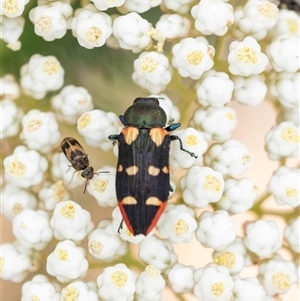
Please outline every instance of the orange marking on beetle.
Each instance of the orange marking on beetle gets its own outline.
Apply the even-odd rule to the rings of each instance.
[[[140,169],[136,166],[131,166],[127,168],[126,167],[126,172],[129,176],[136,175],[139,170]]]
[[[163,202],[159,199],[156,197],[150,197],[146,200],[145,204],[148,205],[161,206]]]
[[[162,128],[152,128],[150,131],[149,136],[150,134],[151,139],[156,145],[158,147],[162,144],[166,135],[168,135],[168,131]]]
[[[157,176],[159,174],[160,170],[160,169],[155,167],[152,165],[148,167],[148,173],[152,176]]]
[[[123,171],[123,167],[120,163],[117,168],[117,172],[122,172]]]
[[[162,168],[162,172],[166,174],[170,173],[169,172],[169,170],[167,166],[165,166]]]
[[[137,139],[139,132],[139,130],[135,127],[129,127],[131,126],[124,128],[122,131],[123,135],[124,133],[124,138],[127,144],[130,145]]]
[[[123,198],[121,202],[123,206],[124,205],[136,205],[138,203],[136,199],[135,198],[131,196],[126,196],[128,197]]]

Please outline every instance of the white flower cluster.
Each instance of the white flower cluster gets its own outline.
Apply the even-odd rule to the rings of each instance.
[[[15,75],[15,68],[0,78],[0,103],[1,117],[0,136],[3,155],[1,181],[1,213],[10,223],[15,242],[0,245],[1,278],[6,281],[24,282],[18,299],[25,301],[41,300],[116,301],[161,301],[171,289],[175,294],[172,298],[183,299],[182,294],[189,293],[204,301],[274,301],[291,291],[298,279],[300,246],[299,241],[299,167],[294,163],[299,155],[299,132],[300,48],[299,13],[291,10],[291,3],[283,0],[278,8],[271,0],[238,1],[240,6],[229,0],[93,0],[89,3],[67,0],[40,0],[25,7],[29,0],[0,0],[0,37],[9,49],[4,50],[3,70],[11,69],[10,64],[21,62],[19,76]],[[123,103],[95,102],[94,89],[70,83],[70,68],[63,60],[69,53],[68,34],[77,43],[83,56],[71,61],[73,67],[89,85],[90,76],[85,79],[82,57],[97,52],[99,63],[103,61],[102,53],[107,52],[110,58],[106,72],[116,71],[116,84],[120,78],[138,85],[131,91],[142,90],[156,98],[166,114],[165,132],[170,134],[171,144],[163,150],[169,157],[169,165],[161,170],[172,178],[160,184],[170,190],[168,200],[159,200],[160,188],[143,203],[137,200],[143,216],[133,217],[141,223],[151,215],[153,230],[145,236],[131,234],[126,201],[133,202],[130,197],[117,201],[115,177],[122,165],[117,168],[107,165],[97,167],[86,179],[83,161],[79,145],[58,151],[63,132],[66,137],[72,136],[76,129],[87,147],[98,148],[98,157],[107,162],[106,151],[118,152],[118,143],[108,139],[108,135],[117,135],[123,127],[124,117],[117,118]],[[265,120],[240,117],[240,104],[250,112],[266,106],[273,106],[277,116],[265,134],[264,145],[266,160],[279,161],[279,165],[264,183],[260,178],[252,180],[250,166],[256,167],[256,149],[253,144],[263,140],[252,133],[252,124],[263,124]],[[26,19],[41,42],[54,44],[40,53],[22,54],[23,37],[30,39],[30,30],[23,34]],[[82,184],[86,185],[84,191],[102,209],[92,212],[89,198],[73,189]],[[198,246],[209,250],[213,254],[205,263],[199,260]],[[246,276],[248,266],[257,266],[257,277]],[[89,162],[93,166],[98,163],[97,157],[87,149]],[[124,79],[123,68],[129,62],[132,75]],[[240,140],[238,122],[248,122],[248,132],[243,128]],[[138,151],[133,150],[133,166],[140,164]],[[276,209],[270,211],[265,201],[269,198]],[[50,54],[58,44],[60,58]],[[287,224],[282,227],[272,215],[276,215]],[[259,163],[259,175],[265,168],[265,162]],[[136,191],[145,191],[145,187],[135,186]],[[134,139],[130,136],[126,142],[129,146]],[[188,126],[178,129],[180,121]],[[65,87],[65,68],[68,76]],[[45,275],[36,273],[42,268]],[[87,273],[91,282],[84,280]],[[125,191],[126,183],[119,188]],[[101,110],[111,106],[110,111]],[[22,15],[25,10],[27,19]]]

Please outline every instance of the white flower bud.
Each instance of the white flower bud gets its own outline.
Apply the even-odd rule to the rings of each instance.
[[[113,301],[122,300],[132,301],[133,300],[136,287],[135,286],[136,277],[134,273],[129,269],[128,269],[126,265],[121,263],[116,265],[112,267],[108,267],[104,268],[103,272],[97,277],[98,294],[101,300],[109,300]]]
[[[247,211],[252,207],[257,196],[259,191],[256,185],[248,178],[242,178],[237,180],[235,179],[227,179],[225,182],[225,186],[224,191],[222,197],[218,203],[216,204],[217,208],[225,210],[231,214],[238,214],[243,213]]]
[[[214,0],[201,0],[198,5],[192,7],[191,12],[192,17],[196,20],[195,24],[195,28],[203,34],[206,35],[214,34],[218,36],[224,36],[228,30],[228,27],[232,24],[234,20],[233,7],[229,4],[224,1]]]
[[[93,106],[92,98],[89,92],[85,88],[81,87],[76,87],[72,85],[68,85],[62,89],[60,93],[53,97],[52,97],[51,101],[52,107],[54,110],[58,120],[72,125],[76,124],[79,117],[84,113],[93,109],[94,105]]]
[[[209,203],[213,203],[219,201],[222,195],[224,188],[224,181],[222,175],[218,172],[208,167],[193,166],[188,170],[187,174],[180,179],[180,185],[183,192],[182,195],[184,202],[190,206],[201,208],[205,208]]]
[[[119,7],[123,5],[125,1],[126,0],[113,0],[115,1],[107,0],[91,0],[91,2],[93,2],[96,8],[101,11],[104,11],[110,8]]]
[[[222,142],[229,139],[233,131],[237,125],[237,114],[232,108],[224,106],[222,107],[216,107],[210,106],[205,109],[199,108],[195,111],[193,116],[190,122],[190,125],[203,134],[206,141],[210,143],[213,139],[219,142]]]
[[[19,16],[22,15],[23,12],[25,8],[25,5],[30,1],[28,0],[0,0],[1,14],[2,15],[6,16],[9,18],[14,18]]]
[[[198,101],[201,105],[206,106],[210,105],[216,107],[221,107],[228,103],[231,99],[234,86],[233,82],[232,82],[227,74],[223,72],[219,72],[212,70],[205,72],[196,86],[197,97]],[[215,88],[218,87],[218,89]]]
[[[136,290],[135,295],[137,299],[137,301],[160,301],[162,300],[163,292],[164,287],[165,289],[165,284],[166,284],[164,279],[161,275],[161,273],[156,267],[152,265],[148,265],[145,269],[138,277],[136,281]]]
[[[223,176],[227,175],[234,176],[238,176],[246,173],[249,168],[252,164],[254,159],[252,154],[250,153],[245,145],[238,141],[233,139],[231,139],[221,144],[216,144],[212,145],[206,153],[204,157],[204,161],[206,165],[221,173]]]
[[[71,5],[62,1],[55,1],[43,5],[39,5],[30,10],[29,15],[30,20],[34,24],[34,28],[35,34],[42,37],[46,41],[51,41],[62,38],[66,34],[68,27],[68,22],[73,12]]]
[[[192,0],[164,0],[161,5],[169,10],[172,10],[183,15],[184,14],[188,13],[189,9],[190,11],[191,6],[194,1]]]
[[[213,59],[215,52],[214,46],[209,45],[207,40],[203,37],[198,37],[196,38],[188,38],[182,39],[179,43],[174,45],[172,49],[173,56],[172,61],[173,66],[178,69],[179,74],[183,77],[189,77],[196,80],[200,78],[204,72],[212,68],[214,63]]]
[[[88,262],[85,256],[85,252],[83,248],[76,246],[74,242],[69,240],[65,240],[57,244],[53,252],[49,254],[47,258],[47,262],[46,267],[47,273],[55,277],[60,282],[65,283],[78,278],[82,278],[86,275],[88,268]]]
[[[242,9],[235,11],[235,21],[233,31],[233,35],[237,37],[242,37],[246,35],[250,36],[256,39],[257,41],[265,38],[267,34],[268,30],[274,27],[277,21],[278,15],[278,9],[275,3],[270,2],[272,1],[258,0],[249,0]]]
[[[105,112],[101,110],[92,110],[81,115],[77,122],[77,127],[79,134],[83,136],[88,145],[95,147],[99,147],[105,151],[112,149],[113,143],[107,138],[111,134],[118,133],[120,129],[120,124],[118,116],[112,112]]]
[[[167,57],[161,53],[156,52],[152,51],[153,52],[143,51],[139,56],[134,62],[134,71],[132,77],[133,81],[142,88],[148,90],[150,93],[155,94],[159,93],[165,89],[170,82],[172,77],[171,72],[171,67]]]
[[[299,236],[300,228],[300,217],[297,217],[288,224],[284,231],[284,237],[293,251],[297,253],[300,253],[300,234]]]
[[[264,80],[258,75],[251,75],[246,77],[242,76],[232,76],[232,80],[234,83],[234,87],[233,96],[236,101],[244,105],[255,106],[261,103],[265,99],[267,92],[268,88]]]
[[[63,240],[68,239],[72,240],[77,243],[83,240],[92,230],[94,226],[91,220],[91,216],[89,211],[82,209],[82,207],[75,202],[71,200],[67,200],[59,203],[56,205],[50,223],[53,229],[54,233],[54,237],[58,240]]]
[[[268,87],[269,93],[275,97],[280,103],[284,108],[288,108],[292,109],[296,111],[299,107],[300,75],[299,73],[277,72],[272,71],[268,75]]]
[[[275,71],[279,72],[283,71],[290,72],[296,72],[299,70],[300,66],[299,53],[300,49],[299,44],[300,46],[300,41],[299,36],[296,36],[288,34],[284,34],[275,38],[267,47],[267,53],[271,63]]]
[[[202,154],[207,150],[207,143],[202,133],[198,131],[193,128],[189,127],[189,128],[182,130],[177,130],[172,133],[172,135],[177,136],[181,139],[183,149],[191,153],[186,152],[181,149],[180,142],[176,140],[171,143],[170,156],[170,165],[173,167],[190,168],[192,165],[201,164],[203,160]],[[190,153],[195,154],[192,157]],[[196,156],[197,158],[193,157]]]
[[[227,268],[211,263],[202,268],[195,271],[194,278],[195,282],[194,293],[196,296],[202,300],[209,301],[214,301],[218,300],[221,301],[225,301],[229,300],[232,294],[233,286],[234,283],[232,277],[231,277]]]
[[[109,219],[104,219],[99,222],[97,227],[89,234],[88,239],[88,249],[90,254],[95,258],[102,261],[109,262],[114,260],[118,256],[123,256],[128,250],[128,246],[126,242],[122,240],[120,236],[117,232],[111,220]]]
[[[283,260],[278,254],[276,256],[268,260],[262,262],[259,266],[259,273],[258,277],[264,288],[267,294],[273,296],[281,294],[285,294],[289,289],[297,280],[296,267],[294,263],[295,262]]]
[[[282,158],[293,158],[299,155],[299,130],[292,122],[286,121],[272,127],[270,131],[266,134],[265,138],[266,148],[268,156],[271,160],[278,160]]]
[[[2,189],[0,203],[0,211],[2,215],[4,215],[10,222],[16,216],[24,209],[34,209],[37,204],[37,200],[34,194],[13,184],[6,184]]]
[[[61,137],[59,130],[59,126],[52,112],[43,112],[37,109],[33,109],[28,112],[22,119],[22,126],[23,128],[20,137],[27,146],[31,149],[37,150],[43,153],[47,153],[60,141]]]
[[[249,256],[241,238],[237,236],[235,240],[232,243],[225,247],[225,249],[221,251],[214,251],[213,256],[214,260],[214,264],[215,263],[221,266],[224,266],[229,269],[229,272],[234,275],[235,275],[239,274],[244,267],[251,265],[251,260],[250,256]]]
[[[252,37],[248,35],[242,42],[234,41],[230,43],[229,48],[229,53],[227,58],[229,65],[229,70],[233,75],[249,76],[254,74],[258,74],[262,73],[265,69],[268,63],[268,58],[265,54],[261,52],[261,48],[258,42]]]
[[[34,150],[29,150],[24,146],[17,146],[14,151],[13,154],[4,158],[3,163],[5,170],[5,177],[7,181],[20,187],[24,187],[24,188],[39,184],[40,184],[43,179],[44,173],[48,168],[48,164],[47,160]]]
[[[1,116],[1,120],[0,135],[1,139],[8,137],[14,136],[18,134],[20,129],[20,122],[24,114],[22,110],[23,109],[18,108],[13,100],[9,99],[3,99],[5,100],[1,100],[0,104]]]
[[[46,182],[43,186],[39,192],[39,197],[40,201],[39,206],[41,208],[49,211],[53,211],[57,203],[70,199],[71,195],[70,194],[66,189],[61,180],[60,180],[53,184],[51,184]]]
[[[29,281],[25,282],[22,286],[22,296],[21,300],[24,301],[41,300],[50,301],[59,301],[61,300],[60,293],[60,287],[58,284],[51,281],[45,276],[41,274],[38,274],[33,277],[31,281]]]
[[[142,13],[147,11],[154,7],[158,6],[163,1],[161,0],[126,0],[123,6],[127,11],[133,11],[138,13]]]
[[[231,220],[228,213],[223,210],[219,210],[214,212],[205,211],[200,215],[199,219],[199,223],[198,227],[196,231],[196,235],[197,239],[201,242],[203,246],[208,248],[212,248],[218,251],[222,251],[223,250],[236,239],[237,229],[237,224],[232,221]]]
[[[17,82],[15,78],[12,74],[7,74],[2,77],[0,77],[0,83],[1,87],[0,94],[1,98],[5,99],[9,99],[14,100],[20,97],[20,93],[21,93],[19,84]]]
[[[176,262],[177,264],[178,258],[175,253],[171,244],[168,240],[157,238],[159,237],[152,235],[154,236],[148,236],[143,239],[140,244],[139,255],[140,258],[145,264],[154,266],[162,272],[166,272],[169,269],[173,267]]]
[[[151,38],[148,33],[151,28],[151,24],[147,20],[142,18],[140,15],[135,12],[132,12],[125,15],[118,16],[114,21],[112,31],[113,29],[113,34],[117,39],[121,48],[123,49],[132,50],[133,53],[137,53],[147,48],[151,43]]]
[[[14,18],[10,18],[5,16],[1,16],[0,23],[0,37],[4,42],[8,43],[6,46],[14,51],[20,50],[21,46],[21,42],[19,40],[20,37],[23,32],[25,23],[25,20],[23,16],[16,17]]]
[[[181,264],[176,264],[169,270],[168,274],[168,278],[171,286],[174,292],[182,294],[182,293],[186,293],[191,292],[194,287],[195,283],[193,276],[195,271],[195,267],[193,266],[185,266]]]
[[[247,277],[249,278],[243,278],[237,277],[234,281],[233,293],[234,297],[231,301],[245,301],[249,300],[249,301],[253,300],[258,301],[265,301],[266,292],[265,291],[260,285],[260,284],[257,278]]]
[[[57,90],[61,88],[63,84],[64,80],[64,70],[58,60],[53,56],[43,56],[39,54],[34,54],[30,59],[28,63],[22,66],[20,71],[21,75],[20,81],[22,89],[25,94],[30,96],[38,100],[44,98],[47,92]]]
[[[96,199],[99,206],[104,207],[108,206],[113,207],[117,206],[117,202],[115,188],[115,184],[116,168],[108,166],[103,166],[102,168],[95,171],[96,175],[89,181],[87,187],[87,191]]]
[[[77,9],[71,23],[72,34],[77,38],[79,44],[83,47],[88,49],[92,49],[95,47],[100,47],[104,45],[106,41],[112,33],[112,24],[111,17],[105,13],[98,11],[96,7],[92,4],[88,4],[82,8]]]
[[[190,29],[191,25],[191,21],[189,19],[178,14],[162,14],[158,22],[156,24],[155,29],[159,31],[166,39],[172,39],[185,37],[188,33]]]
[[[98,301],[99,299],[97,292],[97,288],[96,284],[92,282],[88,282],[86,283],[82,281],[78,280],[74,280],[69,284],[65,287],[63,289],[61,293],[61,301],[66,301],[74,299],[77,301]]]
[[[53,237],[53,232],[50,226],[49,218],[48,214],[44,211],[40,210],[24,209],[13,219],[12,224],[12,230],[20,245],[28,249],[32,248],[39,251],[45,249]]]
[[[184,205],[180,205],[168,204],[164,212],[161,216],[157,224],[158,231],[163,237],[167,238],[173,244],[181,243],[183,242],[187,243],[191,241],[193,237],[194,232],[197,227],[197,223],[194,217],[194,210]]]
[[[299,169],[295,168],[289,168],[284,166],[280,166],[274,173],[271,178],[267,187],[268,191],[273,194],[276,202],[280,206],[288,205],[294,208],[300,205],[299,196]]]
[[[263,220],[257,220],[256,222],[252,222],[246,225],[245,231],[246,235],[244,242],[245,246],[252,252],[261,257],[267,257],[274,254],[281,246],[280,233],[277,224],[272,220],[267,221]]]

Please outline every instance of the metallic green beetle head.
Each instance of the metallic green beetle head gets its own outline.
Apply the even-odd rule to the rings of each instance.
[[[155,98],[144,98],[140,97],[135,99],[132,105],[125,111],[124,115],[120,117],[121,122],[126,126],[130,125],[135,126],[141,128],[146,128],[163,127],[166,125],[167,119],[166,114],[163,109],[159,105],[159,101]]]

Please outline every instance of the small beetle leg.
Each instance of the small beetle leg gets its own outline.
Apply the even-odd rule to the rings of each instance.
[[[173,141],[178,140],[180,144],[180,150],[185,152],[189,154],[191,154],[189,155],[197,159],[199,157],[197,156],[193,153],[183,148],[182,141],[178,136],[174,135],[170,135],[171,140]]]

